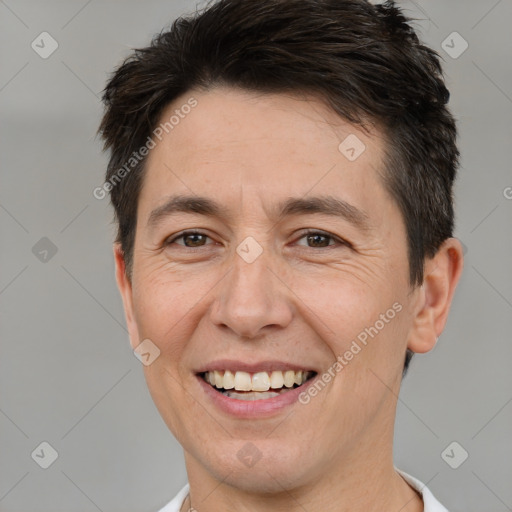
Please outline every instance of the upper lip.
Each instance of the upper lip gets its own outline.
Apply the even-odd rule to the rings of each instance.
[[[216,360],[202,366],[196,370],[196,373],[202,373],[215,370],[220,371],[228,370],[233,372],[242,371],[250,373],[279,371],[288,370],[299,371],[303,370],[316,372],[317,371],[306,365],[277,360],[267,360],[254,363],[249,363],[237,360],[221,359],[223,360]]]

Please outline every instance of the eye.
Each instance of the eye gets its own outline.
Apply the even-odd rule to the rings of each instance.
[[[306,239],[307,248],[331,248],[337,245],[347,246],[351,247],[349,243],[328,233],[316,230],[309,230],[302,234],[302,235],[298,240]],[[212,245],[206,243],[206,239],[212,239],[207,235],[199,231],[185,231],[171,238],[167,239],[164,243],[166,246],[176,244],[184,247],[190,249],[198,248],[207,245]],[[178,239],[182,241],[182,243],[178,243]],[[303,244],[297,244],[303,246]]]
[[[192,248],[204,246],[206,239],[210,237],[203,233],[198,231],[186,231],[173,238],[171,238],[165,241],[165,246],[170,245],[174,243],[178,240],[183,240],[183,243],[179,243],[176,245],[181,245],[187,248]]]
[[[348,243],[330,234],[325,232],[312,230],[307,230],[298,240],[306,239],[307,247],[312,248],[329,248],[338,245],[344,245],[348,246]]]

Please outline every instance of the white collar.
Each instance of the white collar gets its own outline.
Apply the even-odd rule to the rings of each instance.
[[[395,469],[413,489],[417,490],[421,496],[423,500],[424,504],[424,512],[449,512],[433,495],[426,485],[419,480],[412,476],[402,471],[395,467]]]

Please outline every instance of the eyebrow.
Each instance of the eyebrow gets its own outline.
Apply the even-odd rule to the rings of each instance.
[[[271,210],[275,218],[280,218],[295,215],[320,214],[342,218],[361,230],[368,230],[370,225],[368,214],[347,202],[333,196],[328,195],[324,196],[297,198],[289,198],[281,202]],[[229,216],[229,209],[210,198],[199,196],[176,195],[168,198],[166,202],[152,211],[147,222],[147,228],[154,228],[166,218],[178,213],[188,213],[220,218],[226,220]]]

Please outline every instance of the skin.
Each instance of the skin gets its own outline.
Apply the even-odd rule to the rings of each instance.
[[[462,268],[462,247],[456,239],[447,239],[434,258],[425,262],[425,279],[422,287],[410,288],[405,226],[399,209],[381,182],[384,139],[377,127],[367,133],[341,119],[318,99],[284,94],[259,94],[220,86],[209,91],[190,91],[167,107],[161,118],[165,120],[193,95],[199,104],[150,151],[139,201],[131,280],[127,275],[120,245],[114,244],[117,280],[122,297],[132,348],[148,337],[162,352],[144,371],[150,393],[164,421],[183,447],[190,486],[190,502],[183,504],[199,511],[281,511],[363,512],[389,510],[416,512],[423,510],[421,497],[394,471],[392,456],[394,420],[406,347],[421,353],[432,349],[443,329]],[[396,302],[403,308],[307,405],[297,403],[269,418],[249,420],[236,418],[218,410],[199,387],[194,369],[221,357],[249,361],[278,359],[326,371],[362,331],[376,322]],[[368,226],[364,230],[343,218],[314,213],[284,217],[272,216],[272,207],[285,198],[328,194],[349,203],[367,214]],[[229,209],[226,219],[191,213],[173,214],[152,229],[146,227],[151,211],[177,193],[210,197]],[[355,134],[367,149],[352,163],[337,148],[349,134]],[[264,251],[253,263],[246,263],[235,250],[248,235],[253,237]],[[249,440],[263,455],[253,467],[245,467],[236,455]],[[200,230],[206,237],[178,239],[168,245],[164,243],[188,228]],[[310,240],[303,235],[308,227],[333,236]]]

